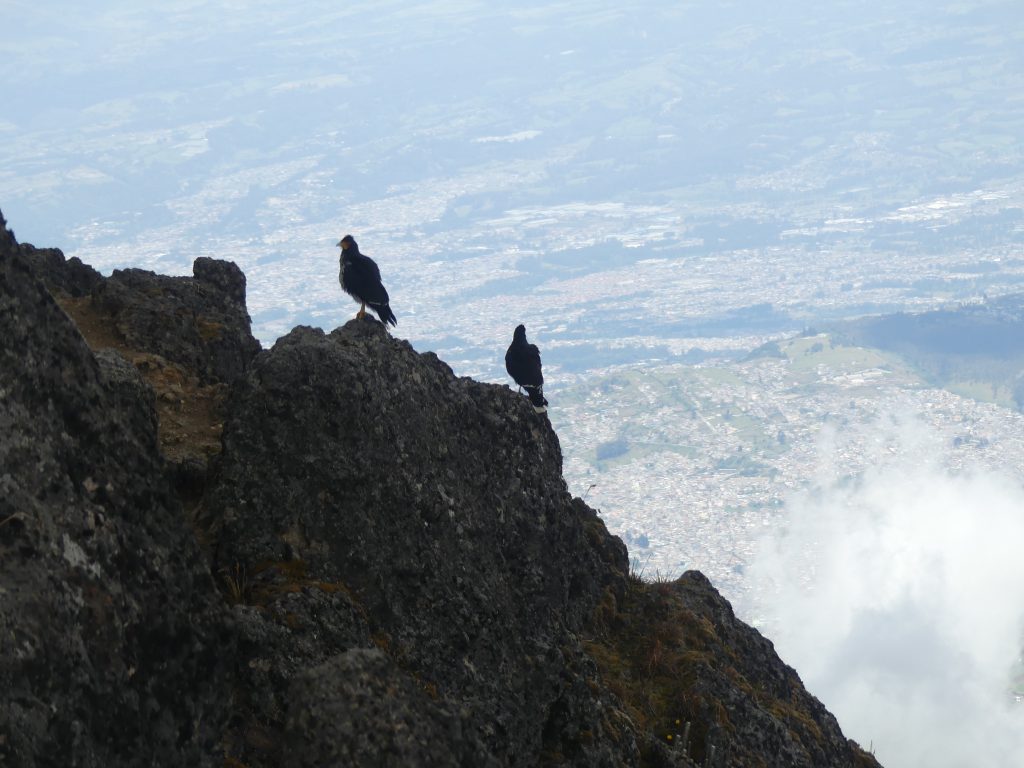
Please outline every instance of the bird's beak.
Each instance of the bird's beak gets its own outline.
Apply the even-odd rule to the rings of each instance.
[[[338,241],[340,242],[336,243],[336,247],[342,247],[342,241]]]

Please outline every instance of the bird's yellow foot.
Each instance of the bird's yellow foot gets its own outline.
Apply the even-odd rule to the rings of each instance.
[[[365,305],[361,307],[361,308],[357,313],[356,318],[360,320],[361,320],[366,317]]]

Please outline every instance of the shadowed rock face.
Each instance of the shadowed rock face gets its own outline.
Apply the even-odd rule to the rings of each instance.
[[[288,742],[283,763],[288,768],[323,768],[327,766],[444,766],[452,768],[496,768],[502,764],[485,752],[479,743],[466,733],[472,726],[465,713],[453,713],[435,701],[385,654],[379,650],[353,649],[296,676],[288,697],[302,705],[292,708],[287,726]]]
[[[247,280],[235,263],[202,257],[195,259],[192,277],[170,277],[139,269],[116,270],[107,279],[76,258],[66,259],[59,249],[39,249],[27,244],[18,248],[33,272],[56,297],[76,299],[75,307],[100,317],[106,326],[106,335],[116,346],[159,356],[190,371],[203,384],[233,382],[242,375],[261,348],[250,332],[251,325],[245,302]]]
[[[93,300],[101,311],[113,317],[116,329],[129,348],[147,350],[197,373],[201,382],[232,382],[242,375],[260,347],[250,334],[250,320],[245,307],[245,277],[235,264],[197,258],[194,268],[195,278],[168,277],[137,269],[117,270],[93,292]]]
[[[0,217],[0,526],[0,700],[0,763],[12,766],[211,765],[227,712],[223,696],[233,640],[206,567],[166,481],[157,447],[151,394],[134,369],[115,357],[96,359],[66,315],[32,273]]]
[[[220,451],[220,427],[228,386],[243,375],[261,348],[250,332],[250,319],[245,306],[245,277],[234,263],[199,257],[193,265],[194,277],[169,277],[138,269],[117,270],[108,278],[74,258],[66,259],[60,249],[39,249],[23,243],[16,247],[36,276],[41,279],[97,354],[121,355],[135,366],[154,391],[159,426],[158,438],[176,489],[191,509],[206,480],[209,458]]]
[[[60,293],[76,298],[87,296],[104,281],[102,275],[90,266],[84,264],[77,258],[65,259],[63,252],[56,248],[36,248],[29,244],[21,244],[18,247],[35,274],[43,281],[52,293]]]
[[[253,574],[252,590],[260,590],[260,577],[302,564],[304,578],[337,585],[353,598],[376,641],[433,693],[442,709],[468,712],[466,738],[479,739],[503,765],[536,765],[542,746],[544,731],[572,674],[566,670],[568,658],[583,656],[575,634],[581,631],[606,586],[622,589],[627,562],[625,549],[586,506],[571,499],[562,481],[560,448],[549,423],[507,388],[458,378],[432,354],[419,355],[405,342],[392,339],[378,322],[355,320],[328,335],[314,328],[297,328],[260,356],[231,399],[217,481],[204,503],[216,541],[216,566],[223,571]],[[625,743],[619,756],[603,744],[608,765],[628,764],[631,744]],[[580,764],[598,764],[600,748],[581,754]]]

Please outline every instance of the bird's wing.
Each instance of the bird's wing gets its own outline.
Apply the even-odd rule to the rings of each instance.
[[[532,379],[538,384],[542,384],[543,382],[541,358],[539,350],[537,346],[533,344],[529,344],[526,348],[526,353],[523,360],[528,364]]]
[[[351,264],[353,274],[352,284],[360,299],[372,304],[386,304],[390,301],[388,294],[382,283],[379,268],[373,260],[360,253],[360,258],[354,259]]]

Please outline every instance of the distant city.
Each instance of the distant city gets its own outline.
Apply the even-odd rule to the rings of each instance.
[[[838,346],[825,334],[793,338],[774,345],[780,354],[732,362],[642,364],[588,375],[560,391],[555,419],[567,456],[565,475],[572,492],[584,496],[628,543],[636,567],[650,577],[671,577],[688,568],[702,569],[723,592],[756,614],[757,597],[746,592],[764,585],[749,584],[744,576],[764,533],[782,522],[789,495],[812,487],[822,461],[821,443],[828,441],[830,458],[852,478],[864,470],[884,438],[878,422],[903,413],[941,437],[945,449],[939,461],[951,473],[965,466],[986,466],[1024,478],[1024,414],[929,386],[895,357],[860,348]],[[895,453],[903,448],[895,444],[881,447]]]

